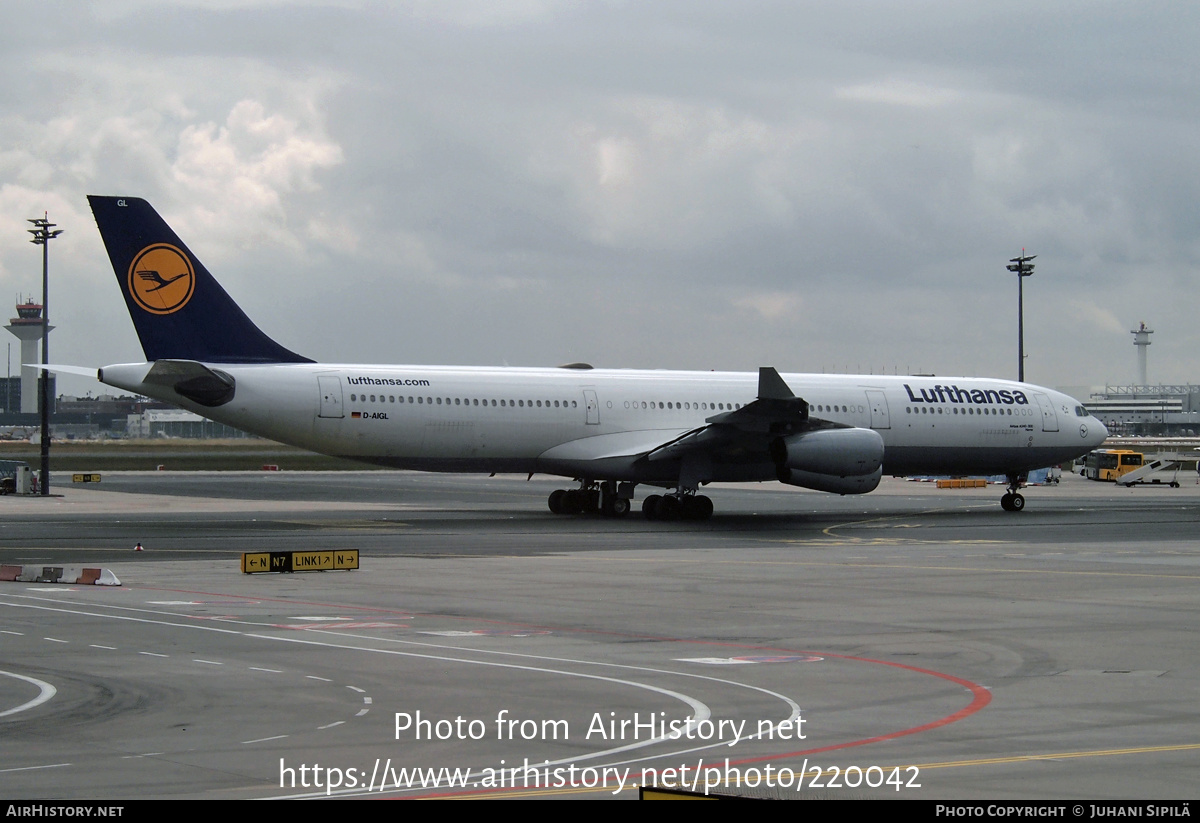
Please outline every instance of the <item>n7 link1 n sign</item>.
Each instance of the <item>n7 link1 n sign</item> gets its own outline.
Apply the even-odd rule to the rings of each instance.
[[[359,566],[359,550],[320,550],[318,551],[268,552],[242,553],[242,571],[247,574],[262,573],[288,573],[300,571],[357,570]]]

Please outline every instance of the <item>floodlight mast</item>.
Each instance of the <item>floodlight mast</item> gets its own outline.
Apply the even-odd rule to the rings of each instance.
[[[55,228],[56,224],[48,222],[48,213],[44,213],[43,218],[27,219],[35,228],[26,231],[34,235],[31,243],[42,246],[43,269],[42,278],[42,334],[41,359],[43,367],[48,365],[48,334],[49,330],[48,311],[48,242],[64,232]],[[44,367],[40,376],[39,407],[41,431],[41,463],[39,485],[41,495],[48,496],[50,471],[49,464],[50,437],[49,414],[49,373]]]
[[[1024,362],[1025,358],[1023,340],[1023,279],[1032,275],[1034,270],[1034,265],[1031,261],[1035,259],[1036,255],[1026,256],[1023,248],[1021,255],[1010,260],[1007,270],[1018,274],[1018,380],[1024,383]]]

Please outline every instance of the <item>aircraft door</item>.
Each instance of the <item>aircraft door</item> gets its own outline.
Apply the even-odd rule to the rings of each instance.
[[[1053,404],[1046,395],[1038,393],[1033,394],[1040,408],[1042,419],[1042,430],[1045,432],[1058,432],[1059,428],[1056,413]]]
[[[320,396],[320,407],[318,417],[323,418],[344,418],[342,385],[338,376],[334,375],[326,375],[317,377]]]
[[[599,418],[599,405],[597,395],[594,390],[583,390],[586,412],[586,422],[590,425],[598,425],[600,421]]]
[[[871,420],[870,425],[872,429],[890,429],[890,420],[888,406],[884,392],[879,390],[866,390],[867,401],[871,411]]]

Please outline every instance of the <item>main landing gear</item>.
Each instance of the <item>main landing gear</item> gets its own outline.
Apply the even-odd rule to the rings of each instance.
[[[622,517],[630,512],[635,484],[615,481],[594,481],[581,479],[579,489],[558,489],[549,495],[548,506],[554,514],[599,514],[606,517]],[[705,521],[712,516],[714,508],[710,498],[696,493],[696,489],[683,487],[674,494],[662,495],[653,494],[645,498],[642,505],[642,511],[648,520],[669,521],[683,520],[690,521]]]
[[[1026,476],[1010,475],[1007,477],[1009,483],[1008,490],[1001,498],[1001,505],[1003,510],[1011,512],[1018,512],[1023,510],[1025,505],[1025,499],[1018,491],[1022,486]]]
[[[704,521],[712,516],[714,507],[711,499],[704,495],[697,494],[694,490],[683,490],[673,495],[650,495],[643,501],[642,510],[648,520],[672,521],[677,520]]]
[[[614,481],[598,482],[584,479],[580,481],[580,489],[559,489],[549,494],[548,505],[551,511],[556,514],[591,514],[598,513],[610,517],[619,517],[627,514],[631,510],[632,484],[618,484]]]

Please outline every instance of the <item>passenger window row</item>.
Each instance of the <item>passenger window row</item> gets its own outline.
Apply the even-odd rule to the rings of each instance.
[[[627,409],[654,409],[677,410],[732,410],[742,408],[742,404],[726,403],[674,402],[650,401],[638,401],[625,401],[623,406]]]
[[[1033,416],[1033,410],[1027,407],[1014,410],[1013,408],[978,407],[971,406],[962,408],[957,406],[951,407],[951,412],[944,412],[942,406],[929,407],[922,406],[918,407],[905,407],[906,414],[935,414],[951,413],[957,415],[980,415],[1019,416]]]
[[[578,408],[578,400],[530,400],[461,398],[384,395],[366,395],[350,394],[351,403],[361,402],[403,404],[490,407],[547,408]]]
[[[849,413],[864,413],[866,409],[861,405],[844,405],[810,404],[809,408],[810,412],[823,413],[836,412]]]

